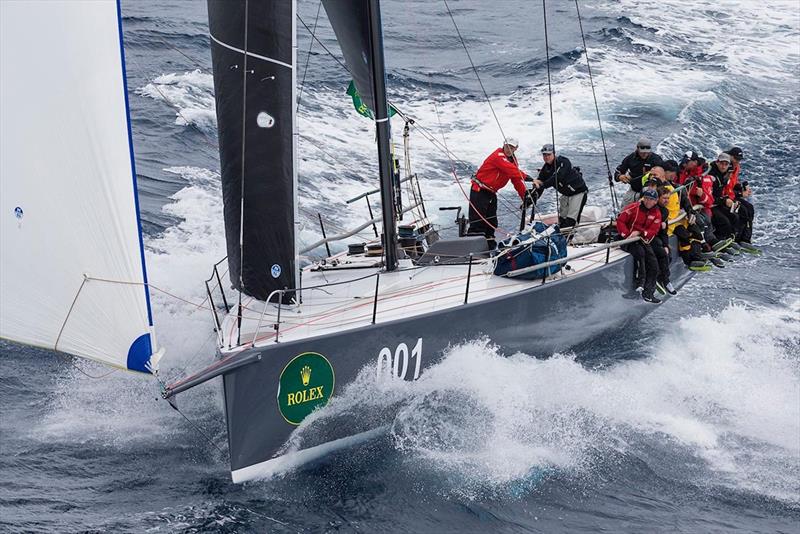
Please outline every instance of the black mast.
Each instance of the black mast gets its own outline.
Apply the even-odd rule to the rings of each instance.
[[[397,267],[397,248],[395,198],[391,149],[390,142],[391,137],[387,98],[382,29],[379,0],[369,0],[369,33],[372,56],[372,77],[377,137],[384,241],[385,271],[394,271]]]

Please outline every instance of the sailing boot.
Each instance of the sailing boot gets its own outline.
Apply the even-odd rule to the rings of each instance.
[[[661,300],[656,297],[655,296],[652,292],[643,292],[642,295],[642,299],[646,302],[654,304],[660,304]]]
[[[715,258],[710,258],[709,261],[715,266],[719,268],[725,268],[725,264],[721,259],[714,257]]]
[[[738,243],[739,251],[755,255],[761,255],[762,251],[756,247],[749,243],[743,242]]]
[[[726,249],[731,246],[734,242],[734,238],[727,238],[729,239],[719,240],[711,247],[714,252],[718,252]]]
[[[688,267],[689,270],[697,272],[706,272],[712,269],[711,265],[706,261],[692,261]]]

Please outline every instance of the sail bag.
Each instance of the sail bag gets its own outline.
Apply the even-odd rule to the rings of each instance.
[[[529,232],[522,233],[509,240],[500,243],[499,247],[501,251],[497,258],[494,274],[501,276],[513,271],[567,257],[567,245],[566,238],[559,233],[558,225],[546,226],[540,222],[535,222],[533,229],[533,233]],[[546,276],[560,271],[563,265],[559,264],[536,269],[514,278],[531,280],[540,279]]]

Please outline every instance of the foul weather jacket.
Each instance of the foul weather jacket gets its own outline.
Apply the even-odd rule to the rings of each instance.
[[[679,185],[683,185],[695,178],[703,175],[706,166],[704,162],[700,162],[694,169],[690,170],[681,167],[676,178],[676,183]]]
[[[471,188],[475,191],[479,191],[483,188],[495,194],[507,184],[509,179],[521,198],[525,199],[526,189],[523,179],[528,175],[519,169],[515,156],[510,158],[505,155],[502,148],[498,148],[492,154],[488,156],[479,169],[476,174],[477,184],[474,180]]]
[[[637,201],[626,206],[620,213],[617,219],[616,224],[618,230],[623,238],[628,238],[633,231],[639,231],[643,240],[648,242],[659,233],[661,224],[661,211],[657,204],[648,210],[641,201]]]
[[[712,194],[714,201],[714,205],[725,207],[726,205],[726,200],[730,198],[725,193],[728,183],[728,172],[721,172],[716,165],[712,164],[709,171],[708,176],[712,178]]]
[[[557,156],[554,160],[552,164],[546,164],[539,170],[538,179],[542,182],[541,189],[556,186],[559,193],[566,196],[571,196],[588,191],[588,189],[579,170],[573,167],[569,159],[563,156]]]
[[[711,215],[711,209],[714,205],[714,178],[706,174],[704,174],[693,179],[689,188],[689,197],[693,204],[701,204],[704,212],[710,219]]]
[[[638,151],[634,152],[625,157],[621,163],[616,169],[615,174],[615,180],[619,182],[619,176],[626,173],[631,177],[630,184],[633,191],[640,193],[642,189],[641,177],[653,167],[663,165],[663,158],[654,152],[650,153],[647,158],[643,159],[639,156]]]

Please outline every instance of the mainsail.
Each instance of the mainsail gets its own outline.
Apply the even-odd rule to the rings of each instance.
[[[221,173],[229,271],[232,284],[244,293],[265,301],[272,291],[295,287],[295,170],[294,166],[295,136],[294,82],[295,6],[291,1],[271,2],[240,0],[208,0],[208,10],[219,139]]]
[[[136,195],[136,179],[129,122],[119,6],[113,2],[65,0],[44,2],[0,1],[0,243],[0,337],[76,355],[134,371],[149,372],[157,362],[150,358],[155,347]]]
[[[385,267],[389,272],[397,267],[396,206],[395,186],[390,143],[391,137],[386,87],[381,16],[379,0],[321,0],[324,6],[342,51],[348,69],[362,100],[374,114],[376,128],[384,236],[384,251]]]

